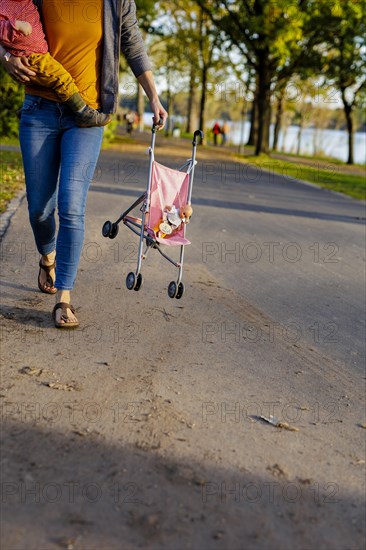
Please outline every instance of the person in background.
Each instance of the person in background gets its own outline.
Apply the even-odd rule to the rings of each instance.
[[[27,86],[20,121],[20,142],[25,174],[29,216],[37,248],[41,256],[39,268],[38,285],[41,291],[47,294],[56,294],[56,303],[52,311],[55,327],[65,329],[77,327],[79,323],[71,302],[71,292],[74,286],[83,244],[85,210],[88,191],[98,159],[103,136],[103,127],[84,128],[77,126],[73,112],[64,104],[60,103],[57,94],[51,89],[33,83],[36,73],[31,68],[27,56],[9,56],[7,49],[0,45],[0,60],[12,79]],[[50,53],[71,75],[84,101],[93,108],[107,114],[115,113],[118,101],[120,51],[124,55],[129,65],[148,97],[153,115],[153,122],[160,129],[164,126],[168,116],[159,99],[151,70],[151,66],[138,25],[134,0],[94,0],[91,11],[89,0],[79,0],[70,7],[66,1],[56,3],[52,0],[34,0],[41,13],[41,17]],[[56,233],[55,210],[57,205],[59,227]],[[22,20],[28,19],[25,12]]]
[[[229,132],[229,126],[226,120],[225,120],[221,128],[222,139],[222,143],[220,144],[223,146],[225,145],[227,141],[227,137]]]
[[[214,138],[214,145],[217,146],[218,144],[218,137],[221,132],[221,130],[220,126],[218,122],[215,122],[215,123],[212,129]]]
[[[131,135],[133,130],[135,118],[135,116],[134,112],[130,111],[128,111],[125,116],[126,124],[126,130],[129,135]]]

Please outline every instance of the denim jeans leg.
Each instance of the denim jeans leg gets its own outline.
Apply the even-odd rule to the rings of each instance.
[[[99,154],[103,135],[103,127],[82,128],[76,127],[73,115],[65,106],[36,96],[26,95],[22,111],[20,127],[20,139],[26,182],[29,215],[38,251],[44,256],[56,249],[57,262],[55,287],[59,290],[73,290],[84,238],[84,218],[87,194],[94,172]],[[57,203],[59,218],[59,229],[56,243],[56,226],[54,213]]]
[[[19,133],[20,143],[25,174],[26,190],[30,223],[32,228],[37,248],[40,254],[47,255],[55,249],[56,240],[55,236],[56,228],[54,213],[56,205],[57,188],[60,154],[60,133],[58,124],[59,114],[56,110],[47,110],[41,109],[41,98],[37,96],[26,95],[22,110]]]
[[[59,228],[56,246],[57,254],[57,265],[55,287],[60,290],[69,290],[73,289],[82,250],[84,235],[84,223],[87,194],[97,163],[103,135],[103,127],[81,128],[74,125],[64,131],[61,142],[61,167],[59,181],[58,200]]]

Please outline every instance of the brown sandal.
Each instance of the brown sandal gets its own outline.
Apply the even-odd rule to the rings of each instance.
[[[56,264],[55,260],[51,265],[47,266],[42,263],[42,259],[40,259],[39,264],[40,270],[39,268],[38,281],[38,287],[41,292],[48,294],[54,294],[58,291],[57,290],[54,286],[54,282],[50,274],[51,270],[56,268]],[[48,284],[50,286],[42,286],[41,281],[40,283],[41,269],[45,272],[47,276],[46,281],[44,285]]]
[[[67,310],[69,308],[74,315],[75,311],[72,305],[65,302],[58,302],[54,307],[52,312],[52,316],[56,328],[64,328],[68,329],[71,328],[75,328],[79,326],[79,321],[68,321]],[[56,312],[58,309],[62,309],[62,314],[61,319],[65,322],[56,322]]]

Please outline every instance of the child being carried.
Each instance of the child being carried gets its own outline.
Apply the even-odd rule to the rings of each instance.
[[[4,57],[8,61],[11,55],[18,57],[28,57],[29,67],[37,74],[31,78],[31,83],[53,89],[60,102],[68,106],[75,114],[75,122],[80,127],[104,126],[109,123],[111,119],[110,115],[102,113],[86,104],[81,95],[72,77],[61,64],[54,59],[49,53],[38,10],[32,0],[1,0],[0,13],[0,43],[8,50]],[[25,13],[28,21],[21,20]]]

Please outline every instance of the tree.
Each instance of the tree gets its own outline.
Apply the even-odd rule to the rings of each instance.
[[[206,13],[198,6],[194,0],[161,0],[159,4],[159,10],[163,15],[154,23],[161,34],[159,38],[160,51],[166,53],[155,58],[165,75],[168,86],[168,96],[172,97],[172,89],[177,87],[177,83],[184,83],[185,88],[188,92],[187,101],[187,131],[192,132],[193,109],[198,101],[199,128],[205,129],[209,85],[214,83],[222,72],[226,58],[225,53],[220,49],[222,34],[214,25]],[[165,43],[165,51],[162,43]]]
[[[303,28],[307,13],[303,6],[306,0],[252,0],[196,0],[199,5],[209,14],[213,22],[230,38],[231,42],[237,46],[246,59],[249,68],[254,69],[256,76],[256,87],[253,120],[257,122],[258,128],[256,138],[256,154],[269,151],[269,130],[271,115],[271,94],[275,83],[283,71],[288,71],[293,64],[292,59],[301,59],[300,53],[304,50],[306,43],[304,39]]]
[[[278,147],[278,143],[279,137],[282,121],[284,106],[286,91],[286,81],[278,87],[275,94],[276,102],[277,102],[276,109],[274,130],[274,134],[272,147],[273,151],[276,151]]]
[[[157,3],[153,0],[135,0],[139,24],[140,28],[146,33],[155,32],[154,24],[157,14]]]
[[[165,56],[159,60],[161,65],[163,60],[163,65],[162,70],[165,68],[168,98],[173,96],[171,92],[173,81],[182,82],[182,79],[186,84],[185,89],[188,89],[187,108],[187,118],[186,131],[191,133],[192,129],[193,113],[195,108],[197,91],[199,84],[200,65],[198,52],[199,48],[198,15],[198,8],[194,2],[186,2],[183,0],[163,0],[159,2],[160,11],[165,15],[162,18],[163,22],[160,27],[166,45]]]
[[[206,126],[206,111],[207,89],[210,71],[213,67],[214,63],[214,55],[220,40],[220,34],[216,28],[212,26],[211,22],[204,11],[200,9],[199,18],[199,53],[200,67],[201,89],[201,93],[199,119],[199,128],[204,130]]]
[[[323,67],[322,72],[327,82],[332,82],[341,95],[346,121],[348,136],[348,164],[354,164],[353,144],[354,124],[354,110],[358,105],[361,94],[366,88],[366,49],[365,42],[366,36],[365,1],[345,0],[335,4],[326,0],[318,0],[315,9],[314,22],[319,29],[320,34],[323,40],[318,49]]]

